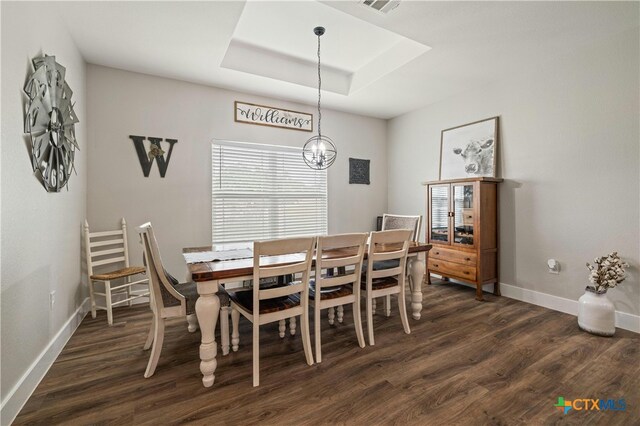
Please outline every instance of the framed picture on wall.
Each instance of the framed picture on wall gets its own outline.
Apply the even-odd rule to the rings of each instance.
[[[496,168],[499,117],[490,118],[444,130],[441,133],[441,144],[439,178],[441,180],[471,177],[496,177]]]

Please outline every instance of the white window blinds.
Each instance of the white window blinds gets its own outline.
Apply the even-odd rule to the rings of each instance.
[[[212,243],[216,244],[273,239],[305,235],[327,235],[327,171],[312,170],[303,162],[301,149],[296,148],[233,142],[215,142],[212,146]]]

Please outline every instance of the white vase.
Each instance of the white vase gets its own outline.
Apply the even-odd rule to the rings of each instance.
[[[615,306],[606,295],[606,291],[601,293],[596,293],[591,287],[587,287],[584,295],[579,298],[578,324],[581,329],[593,334],[604,336],[613,336],[615,332]]]

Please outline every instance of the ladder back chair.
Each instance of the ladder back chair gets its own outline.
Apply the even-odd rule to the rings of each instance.
[[[151,223],[145,223],[138,228],[150,283],[151,299],[151,307],[153,314],[152,324],[143,350],[151,349],[150,357],[143,377],[148,378],[154,374],[161,352],[164,338],[165,320],[171,318],[186,317],[188,324],[188,332],[195,332],[198,328],[197,318],[195,314],[195,304],[199,296],[197,292],[197,286],[195,282],[181,283],[166,271],[163,264],[153,229]],[[228,354],[229,341],[228,310],[220,309],[220,326],[222,345]],[[218,294],[221,306],[227,306],[229,302],[226,292],[220,290]]]
[[[331,317],[331,309],[338,306],[339,322],[342,322],[342,305],[352,303],[354,325],[359,346],[363,349],[365,345],[360,310],[360,287],[359,283],[362,272],[362,267],[368,233],[357,233],[322,237],[318,238],[316,253],[315,274],[315,280],[311,280],[310,301],[314,308],[314,333],[316,362],[320,363],[322,359],[321,348],[321,310],[328,309]],[[335,269],[338,273],[334,274]]]
[[[388,214],[384,213],[382,219],[382,223],[381,230],[409,229],[412,230],[411,241],[418,242],[420,233],[422,216],[418,215],[406,215]],[[374,269],[381,268],[393,267],[394,260],[390,262],[381,262],[377,265],[374,265]],[[387,296],[385,306],[385,314],[387,317],[391,315],[390,296]],[[375,316],[376,306],[375,299],[373,305],[374,314]],[[409,275],[407,279],[411,279]]]
[[[406,264],[411,234],[411,230],[391,230],[387,231],[372,232],[369,243],[367,269],[366,274],[362,274],[361,287],[366,299],[367,327],[370,346],[374,346],[373,314],[373,299],[389,295],[397,295],[399,311],[405,333],[409,335],[410,331],[406,310],[405,293]],[[395,261],[397,266],[381,269],[375,269],[374,264],[381,261]]]
[[[291,318],[292,323],[295,317],[300,316],[301,334],[306,361],[309,365],[313,365],[313,357],[311,348],[308,319],[309,281],[316,237],[305,237],[274,240],[254,243],[253,280],[254,285],[251,291],[228,292],[231,299],[234,346],[237,342],[239,318],[241,314],[252,323],[253,337],[252,341],[253,353],[253,386],[259,386],[259,326]],[[262,288],[254,283],[260,283],[262,279],[289,275],[294,275],[294,280],[284,285],[276,287]],[[269,266],[275,260],[281,264],[287,262],[282,266]]]
[[[139,276],[145,273],[145,268],[141,266],[130,266],[129,261],[126,220],[121,218],[121,229],[111,231],[95,232],[90,232],[89,225],[86,219],[83,226],[84,234],[85,250],[92,317],[96,319],[96,309],[107,310],[107,320],[109,325],[113,325],[113,307],[126,303],[130,307],[132,301],[139,298],[149,296],[148,277],[139,278]],[[96,304],[96,295],[105,297],[105,306]],[[104,287],[104,292],[99,292],[93,287],[98,283],[102,283]],[[113,301],[114,295],[125,295],[124,300]],[[131,287],[145,285],[145,289],[135,289]],[[115,280],[124,281],[116,285],[112,285]],[[96,273],[95,268],[102,269]],[[132,281],[137,275],[139,279]],[[121,266],[118,269],[113,265]]]

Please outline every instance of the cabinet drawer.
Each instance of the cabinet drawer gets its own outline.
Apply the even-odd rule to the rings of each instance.
[[[473,281],[476,281],[476,269],[475,267],[447,261],[439,259],[429,258],[428,265],[428,270],[437,273],[441,273]]]
[[[446,248],[441,248],[435,245],[429,253],[429,258],[440,259],[452,262],[459,263],[471,266],[476,266],[477,255],[474,253],[457,250]]]

